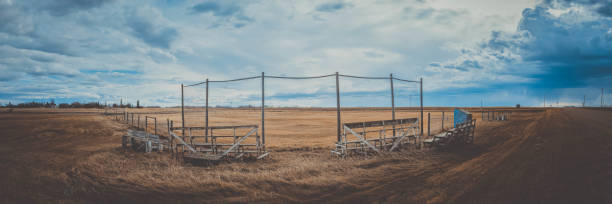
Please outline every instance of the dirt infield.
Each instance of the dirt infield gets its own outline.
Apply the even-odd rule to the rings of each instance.
[[[309,138],[318,131],[334,131],[335,127],[319,130],[315,124],[313,133],[296,135],[301,145],[294,148],[282,148],[292,140],[283,139],[272,145],[272,158],[261,162],[239,163],[224,163],[213,166],[193,166],[179,163],[164,153],[143,154],[123,151],[120,147],[120,136],[124,134],[127,127],[95,112],[84,111],[54,111],[34,110],[0,113],[0,203],[61,202],[73,203],[144,202],[201,202],[208,203],[231,202],[377,202],[426,203],[611,203],[612,199],[608,189],[612,184],[612,126],[612,112],[576,109],[551,109],[546,112],[514,114],[511,121],[479,122],[474,145],[446,150],[407,149],[385,156],[362,157],[339,160],[328,156],[332,144],[313,142]],[[277,114],[299,116],[290,123],[300,124],[315,119],[298,111],[289,113],[281,111]],[[355,120],[361,119],[362,114],[356,113]],[[286,135],[278,132],[270,135]]]

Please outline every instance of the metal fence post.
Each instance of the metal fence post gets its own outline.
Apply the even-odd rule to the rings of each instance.
[[[423,134],[423,130],[424,126],[423,120],[422,122],[424,116],[423,113],[423,80],[424,79],[420,78],[420,109],[421,115],[420,113],[421,119],[421,127],[420,129],[422,130],[420,132],[422,137]]]
[[[392,120],[394,120],[396,119],[395,114],[394,94],[393,77],[393,76],[394,75],[390,74],[390,78],[391,96],[392,114]],[[395,123],[394,121],[392,128],[393,126],[393,135],[395,138],[396,134]]]
[[[209,125],[208,116],[209,118],[208,113],[209,115],[208,110],[209,106],[208,102],[209,90],[209,80],[207,77],[206,82],[206,87],[205,102],[206,100],[205,109],[205,143],[208,143],[208,123]]]
[[[182,126],[182,136],[184,141],[185,133],[185,129],[184,131],[185,125],[184,108],[184,86],[185,85],[181,84],[181,110]]]
[[[341,142],[341,127],[340,102],[339,77],[339,76],[338,72],[335,73],[336,81],[336,87],[337,105],[337,141],[340,142]]]
[[[265,152],[265,111],[265,86],[264,82],[265,74],[266,73],[262,72],[261,77],[261,118],[261,126],[262,140],[262,144]]]

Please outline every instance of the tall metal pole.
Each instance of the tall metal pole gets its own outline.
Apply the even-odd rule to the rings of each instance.
[[[209,92],[209,80],[207,77],[206,81],[206,85],[205,102],[205,143],[208,143],[208,127],[209,123],[208,119],[209,117],[208,113],[209,114],[208,110],[209,106],[208,100]]]
[[[264,72],[262,72],[261,77],[261,95],[261,123],[262,143],[265,151],[265,110],[265,96],[264,81],[265,75],[264,77]]]
[[[184,140],[185,134],[185,125],[184,108],[184,86],[185,85],[181,84],[181,110],[182,126],[182,136]]]
[[[390,74],[390,78],[391,96],[392,114],[392,120],[394,120],[396,119],[395,114],[394,94],[393,78],[392,74]],[[393,123],[393,136],[396,136],[395,123]]]
[[[583,103],[582,106],[585,107],[586,101],[586,95],[584,95]]]
[[[337,141],[340,142],[341,142],[341,124],[340,105],[340,99],[339,80],[339,76],[338,72],[335,73],[336,79],[336,87],[337,105]]]
[[[423,136],[423,130],[424,126],[423,119],[424,115],[423,114],[423,80],[424,79],[420,78],[420,111],[421,125],[420,130],[421,128],[420,135]]]
[[[601,88],[601,107],[603,110],[604,104],[604,88]]]

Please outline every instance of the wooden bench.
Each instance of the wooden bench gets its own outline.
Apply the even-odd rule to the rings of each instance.
[[[144,131],[135,130],[129,129],[127,134],[122,137],[122,147],[127,149],[129,144],[134,150],[143,150],[148,153],[154,150],[162,151],[169,148],[168,140],[163,138],[163,136],[156,135],[154,134],[150,134]]]
[[[446,146],[456,144],[469,144],[473,143],[474,137],[474,132],[476,125],[476,119],[471,119],[473,120],[466,121],[462,123],[458,123],[455,128],[445,131],[439,134],[435,135],[431,138],[425,139],[423,140],[423,144],[427,147],[434,147],[432,146],[439,147]]]
[[[408,143],[412,140],[414,144],[420,144],[416,141],[420,138],[417,134],[418,126],[418,118],[404,118],[406,119],[386,120],[348,123],[343,124],[344,130],[341,136],[341,140],[335,143],[335,149],[331,151],[331,154],[344,157],[350,154],[358,153],[359,154],[366,154],[370,152],[379,153],[383,151],[392,151],[399,148],[403,144]]]
[[[192,160],[206,160],[211,161],[225,159],[238,159],[244,157],[251,157],[261,159],[270,154],[266,150],[261,137],[258,132],[258,125],[239,125],[237,126],[220,126],[198,127],[170,127],[168,131],[171,136],[170,142],[176,151],[182,153],[183,157]],[[184,136],[178,136],[172,131],[177,130],[188,134]],[[178,147],[182,148],[179,151]]]

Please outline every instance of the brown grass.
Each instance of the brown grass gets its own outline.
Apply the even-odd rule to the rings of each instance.
[[[386,202],[504,202],[485,196],[476,196],[474,192],[488,193],[480,183],[488,183],[504,172],[497,169],[512,168],[516,156],[531,151],[530,140],[543,134],[537,130],[549,116],[541,113],[516,113],[510,122],[479,122],[475,145],[462,148],[445,150],[420,150],[405,148],[398,152],[383,156],[357,157],[340,160],[329,156],[329,151],[335,139],[335,112],[323,110],[274,110],[267,113],[267,131],[272,153],[270,158],[265,161],[224,163],[206,166],[195,166],[178,161],[165,153],[144,154],[139,152],[125,151],[120,148],[120,136],[125,133],[127,126],[88,110],[51,111],[42,109],[31,109],[14,113],[0,113],[0,128],[3,132],[0,141],[0,166],[2,170],[0,195],[5,202],[164,202],[203,202],[207,203],[230,202]],[[211,116],[211,124],[249,124],[258,122],[259,113],[255,111],[218,109]],[[345,121],[354,121],[388,119],[389,111],[373,110],[344,112]],[[141,109],[143,113],[178,120],[177,109]],[[535,196],[524,200],[507,198],[506,202],[519,201],[555,201]],[[188,116],[199,118],[197,109],[188,109]],[[407,111],[399,114],[398,118],[412,116],[416,113]],[[521,167],[512,172],[523,171],[533,167]],[[550,185],[536,183],[530,185]]]

